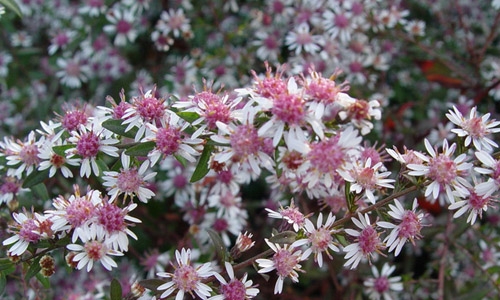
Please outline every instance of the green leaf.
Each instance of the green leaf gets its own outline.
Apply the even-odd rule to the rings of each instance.
[[[194,112],[187,112],[183,111],[181,112],[177,112],[176,114],[183,119],[189,123],[191,123],[200,118],[200,115]]]
[[[295,232],[291,231],[283,231],[285,232],[281,232],[269,238],[269,241],[280,244],[292,244],[296,239],[297,235]]]
[[[49,169],[47,169],[42,171],[34,170],[31,174],[27,176],[23,183],[22,187],[25,188],[30,188],[36,185],[40,184],[46,179],[49,177]]]
[[[148,142],[141,143],[139,144],[131,147],[126,150],[125,153],[126,154],[130,156],[146,156],[150,153],[149,152],[153,150],[156,144],[152,140]]]
[[[206,230],[214,245],[217,254],[219,258],[222,262],[226,261],[229,256],[227,252],[227,250],[222,239],[218,233],[212,229],[211,228],[207,228]]]
[[[16,2],[13,0],[0,0],[0,4],[11,10],[15,13],[20,17],[22,17],[22,14],[20,9]]]
[[[6,275],[4,273],[0,272],[0,294],[1,296],[4,292],[6,287],[7,280],[6,279]]]
[[[110,300],[121,300],[122,298],[122,288],[120,282],[115,278],[113,278],[110,285]]]
[[[161,285],[165,283],[165,281],[158,279],[146,279],[148,280],[143,280],[139,282],[141,286],[154,292],[158,290],[156,289]]]
[[[27,283],[29,280],[30,279],[36,275],[41,271],[41,267],[39,263],[41,257],[39,257],[37,258],[31,262],[31,264],[29,267],[27,273],[26,271],[25,279]]]
[[[70,144],[66,145],[61,145],[52,147],[52,150],[57,154],[61,156],[66,157],[66,150],[73,148],[74,148],[77,146]]]
[[[10,259],[6,258],[4,259],[0,259],[0,272],[7,275],[15,271],[15,265]]]
[[[38,273],[37,272],[36,277],[43,286],[44,288],[49,289],[50,287],[50,282],[49,278],[44,276],[40,273]]]
[[[121,120],[109,119],[102,123],[102,126],[107,129],[116,134],[133,139],[135,136],[138,130],[136,127],[130,129],[129,131],[125,131],[128,125],[122,125],[123,120]]]
[[[48,191],[45,185],[46,184],[41,183],[36,185],[35,185],[30,188],[34,195],[41,199],[42,200],[49,200],[50,198]]]
[[[210,169],[208,163],[211,155],[214,149],[214,145],[210,145],[206,144],[197,165],[190,180],[191,183],[193,183],[203,179]]]

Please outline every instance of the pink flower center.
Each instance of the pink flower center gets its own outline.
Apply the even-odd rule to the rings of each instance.
[[[55,38],[55,44],[59,46],[62,46],[66,45],[69,41],[69,37],[64,33],[59,33]]]
[[[376,277],[374,284],[374,288],[378,293],[383,294],[383,293],[388,291],[390,286],[388,278],[386,276],[382,276],[377,278]]]
[[[103,6],[104,2],[103,0],[89,0],[88,2],[87,0],[87,5],[91,6],[89,7],[94,7],[98,8],[102,6]]]
[[[363,187],[365,189],[370,189],[374,187],[376,183],[376,179],[374,175],[375,173],[374,169],[370,168],[367,167],[358,172],[356,178],[357,183]]]
[[[233,193],[229,191],[226,191],[220,198],[220,205],[221,203],[222,207],[227,208],[236,207],[238,202],[236,200],[235,194],[234,196]]]
[[[476,193],[473,191],[471,191],[469,197],[469,203],[470,207],[477,212],[479,212],[483,209],[489,204],[490,198],[489,196],[481,196]]]
[[[285,6],[282,1],[276,0],[272,2],[272,11],[276,14],[281,14],[284,10]]]
[[[124,218],[125,216],[124,211],[117,206],[109,203],[105,203],[97,212],[97,216],[100,224],[104,226],[107,232],[112,233],[117,231],[121,231],[125,229],[125,222]]]
[[[380,240],[378,235],[376,231],[373,227],[369,226],[369,227],[364,228],[361,232],[358,238],[358,243],[361,250],[364,255],[370,254],[371,253],[378,249],[379,243],[380,245]]]
[[[281,94],[275,96],[273,106],[271,111],[278,119],[288,124],[293,125],[297,125],[301,123],[303,119],[305,114],[304,103],[300,97],[296,95],[292,94],[281,93]]]
[[[260,141],[257,130],[253,126],[247,125],[240,125],[230,137],[230,143],[233,149],[234,154],[233,159],[234,161],[238,161],[252,155],[256,155],[259,151],[260,147]]]
[[[89,133],[83,133],[77,143],[76,148],[78,154],[84,158],[96,157],[99,151],[100,143],[99,137],[92,132],[87,132]]]
[[[170,155],[176,152],[179,148],[181,141],[181,135],[180,130],[172,127],[168,127],[166,128],[159,128],[156,135],[156,146],[162,153],[166,155]]]
[[[398,236],[403,237],[411,239],[415,237],[420,235],[421,225],[421,223],[417,215],[413,211],[409,210],[405,211],[405,212],[399,225],[399,231]]]
[[[173,179],[173,186],[177,189],[183,189],[188,184],[188,180],[185,175],[180,174],[179,175],[175,175]]]
[[[38,231],[38,227],[34,219],[28,219],[22,223],[21,226],[19,233],[19,237],[24,241],[30,242],[36,242],[39,240],[40,236],[36,233],[34,232]]]
[[[88,241],[84,246],[85,251],[87,254],[88,258],[94,261],[97,261],[101,259],[101,258],[105,256],[107,250],[106,248],[101,242],[97,241]]]
[[[380,154],[377,150],[371,147],[369,147],[363,149],[360,155],[362,160],[366,160],[365,161],[369,158],[371,159],[372,165],[374,165],[382,161]]]
[[[21,159],[25,164],[29,166],[38,164],[40,160],[38,156],[39,151],[37,145],[33,144],[25,144],[20,151],[19,155]]]
[[[142,181],[141,175],[140,177],[136,168],[130,168],[132,169],[124,170],[120,170],[122,171],[118,174],[117,183],[117,187],[122,191],[126,193],[132,193],[138,191],[138,190],[141,185]]]
[[[321,227],[311,233],[310,234],[308,238],[312,245],[313,252],[314,251],[323,251],[327,250],[329,245],[332,241],[332,237],[330,231],[324,228],[325,227]]]
[[[68,61],[65,70],[68,76],[73,77],[77,77],[80,75],[81,71],[80,64],[77,62],[72,61]]]
[[[297,265],[298,261],[298,257],[293,255],[289,250],[281,249],[274,254],[273,259],[275,267],[277,274],[281,277],[285,277],[289,276]]]
[[[272,98],[282,93],[287,90],[286,84],[284,81],[279,78],[271,77],[266,77],[266,78],[259,82],[256,88],[257,92],[258,93],[264,97],[268,98]]]
[[[217,177],[219,181],[223,183],[228,184],[230,183],[233,177],[233,175],[231,171],[229,170],[223,170],[219,172],[218,173]]]
[[[148,97],[136,102],[137,110],[139,114],[144,120],[148,122],[152,122],[156,121],[162,117],[165,113],[162,101],[154,97]]]
[[[281,211],[281,215],[285,218],[291,221],[295,224],[297,224],[301,227],[303,226],[305,222],[305,218],[303,214],[295,207],[289,207]]]
[[[71,226],[74,228],[79,226],[87,220],[91,218],[95,215],[96,211],[95,207],[92,202],[84,198],[77,198],[70,203],[66,209],[66,218]]]
[[[496,161],[493,170],[492,179],[494,179],[497,184],[500,184],[500,161]]]
[[[235,279],[232,279],[228,284],[224,285],[221,286],[221,291],[225,298],[223,299],[240,299],[242,300],[246,299],[246,288],[244,284],[239,280]]]
[[[467,131],[472,138],[481,138],[485,136],[486,134],[486,128],[483,123],[482,118],[480,118],[476,117],[466,121],[464,125],[464,130]]]
[[[0,187],[0,193],[3,194],[8,194],[10,193],[15,194],[18,192],[19,188],[19,184],[15,183],[17,182],[5,181]]]
[[[228,223],[225,219],[221,218],[217,218],[219,219],[216,219],[213,225],[214,230],[218,232],[222,232],[228,229]]]
[[[336,14],[334,18],[334,22],[335,26],[341,28],[339,29],[344,29],[348,27],[349,25],[349,20],[345,15],[341,14]]]
[[[173,30],[178,29],[176,30],[180,30],[185,21],[185,19],[184,15],[172,15],[169,20],[168,23],[169,27]]]
[[[182,265],[177,268],[174,273],[172,280],[177,288],[180,290],[187,292],[195,290],[200,279],[195,269],[190,265]]]
[[[430,159],[429,164],[429,170],[428,177],[437,182],[442,186],[450,184],[457,176],[457,170],[455,162],[449,157],[443,154],[440,154],[436,157]]]
[[[68,131],[72,131],[77,129],[80,124],[85,124],[87,121],[87,116],[84,111],[77,110],[73,110],[75,111],[70,111],[65,114],[62,121],[62,126]]]
[[[299,45],[306,45],[312,42],[312,38],[310,34],[308,32],[304,32],[302,33],[298,33],[296,37],[296,43]]]
[[[116,25],[116,29],[118,34],[126,34],[132,29],[132,25],[128,22],[122,19],[123,20],[119,20]]]
[[[344,163],[346,154],[344,149],[338,145],[338,137],[334,137],[327,140],[323,140],[311,145],[311,150],[308,154],[308,157],[312,166],[319,171],[324,174],[335,174],[337,170],[341,168]]]
[[[303,162],[304,158],[303,158],[302,154],[296,151],[290,151],[292,152],[288,152],[283,156],[282,161],[288,169],[293,170],[299,169],[298,168]]]
[[[323,102],[327,104],[330,104],[336,101],[337,95],[340,90],[336,85],[334,81],[323,78],[319,78],[310,82],[306,87],[306,94],[312,97],[316,101]]]
[[[113,108],[113,118],[116,119],[122,119],[123,115],[124,115],[126,110],[130,107],[130,104],[126,102],[120,102],[118,105]]]
[[[270,50],[274,50],[278,48],[278,44],[277,39],[273,36],[269,36],[264,39],[263,44],[264,47]]]
[[[217,121],[227,124],[230,120],[230,110],[228,106],[222,102],[219,96],[208,91],[204,91],[195,96],[192,100],[199,101],[202,106],[204,106],[203,116],[204,116],[209,130],[217,129],[216,123]]]

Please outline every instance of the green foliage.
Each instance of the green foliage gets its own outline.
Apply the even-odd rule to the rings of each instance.
[[[6,7],[7,9],[12,11],[20,17],[22,17],[22,14],[20,9],[16,2],[13,0],[0,0],[0,5],[2,5]]]

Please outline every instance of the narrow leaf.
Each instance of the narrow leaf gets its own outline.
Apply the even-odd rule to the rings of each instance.
[[[49,200],[50,198],[48,191],[45,185],[46,184],[41,183],[36,185],[35,185],[30,188],[34,195],[41,199],[42,200]]]
[[[291,231],[285,231],[275,235],[270,238],[269,239],[270,242],[281,244],[292,244],[296,239],[297,235],[295,232]]]
[[[135,136],[137,132],[137,128],[133,128],[128,131],[125,131],[128,125],[122,125],[123,120],[121,120],[109,119],[102,123],[102,126],[107,129],[116,134],[126,137],[131,138],[135,138]]]
[[[187,112],[183,111],[181,112],[177,112],[176,114],[183,119],[189,123],[191,123],[200,118],[200,115],[194,112]]]
[[[0,4],[11,10],[15,13],[20,17],[22,17],[22,14],[20,9],[16,2],[13,0],[0,0]]]
[[[1,296],[4,292],[6,287],[7,280],[6,279],[6,275],[4,273],[0,272],[0,294]]]
[[[226,261],[229,256],[226,248],[221,237],[220,236],[217,232],[210,228],[207,228],[206,230],[212,241],[214,245],[217,255],[222,262]]]
[[[73,148],[75,148],[75,145],[69,144],[67,145],[61,145],[52,147],[52,150],[57,154],[64,157],[66,156],[66,150]]]
[[[121,300],[122,298],[122,288],[120,282],[115,278],[113,278],[110,285],[110,300]]]
[[[152,140],[148,142],[141,143],[139,144],[131,147],[126,150],[125,153],[126,154],[130,156],[146,156],[150,153],[149,152],[153,150],[156,144]]]
[[[209,166],[209,160],[212,153],[214,149],[214,145],[210,145],[206,144],[197,165],[190,180],[191,183],[193,183],[203,179],[210,169]]]
[[[36,277],[43,286],[44,288],[49,289],[50,287],[50,282],[49,278],[44,276],[40,273],[38,273],[37,272]]]
[[[49,169],[45,169],[47,170],[40,171],[36,170],[31,173],[31,174],[27,176],[23,183],[22,187],[25,188],[30,188],[41,183],[46,179],[49,177]]]
[[[31,264],[28,269],[28,271],[26,272],[25,279],[27,283],[29,280],[30,279],[36,275],[41,271],[41,267],[39,263],[41,257],[39,257],[37,258],[31,262]]]

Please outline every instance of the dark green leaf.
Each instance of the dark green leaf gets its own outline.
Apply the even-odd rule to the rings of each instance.
[[[27,273],[26,271],[25,280],[27,281],[36,275],[41,271],[41,267],[39,263],[41,257],[39,257],[37,258],[31,262],[31,264],[29,267]]]
[[[191,123],[200,118],[200,115],[194,112],[188,112],[182,111],[184,112],[177,112],[176,114],[183,119],[189,123]]]
[[[1,296],[4,292],[6,287],[7,280],[6,282],[6,275],[4,273],[0,272],[0,294]]]
[[[0,0],[0,4],[6,7],[6,8],[11,10],[15,13],[20,17],[22,17],[22,14],[20,9],[16,2],[13,0]]]
[[[292,244],[296,239],[297,235],[295,232],[291,231],[285,231],[275,235],[270,238],[269,239],[270,242],[281,244]]]
[[[0,272],[5,274],[9,274],[12,273],[13,270],[15,270],[15,265],[10,259],[6,258],[4,259],[0,259]]]
[[[219,258],[222,262],[226,261],[229,256],[227,252],[227,250],[222,239],[218,233],[212,229],[211,228],[207,228],[206,230],[210,237],[214,245],[215,249],[216,252]]]
[[[148,142],[141,143],[139,144],[131,147],[126,150],[125,153],[126,154],[130,156],[146,156],[150,153],[149,152],[153,150],[156,144],[152,140]]]
[[[143,280],[139,282],[141,286],[152,291],[156,291],[159,286],[165,283],[165,281],[158,279],[146,279],[148,280]]]
[[[120,282],[115,278],[113,278],[111,282],[110,289],[110,300],[121,300],[122,298],[122,288]]]
[[[69,144],[68,145],[64,145],[56,146],[52,147],[52,150],[57,154],[64,157],[66,156],[66,150],[73,148],[75,148],[75,145]]]
[[[38,273],[37,272],[36,277],[43,286],[44,288],[49,289],[50,287],[50,282],[49,278],[44,276],[40,273]]]
[[[196,182],[204,178],[205,176],[209,171],[209,160],[212,153],[214,149],[214,145],[210,145],[206,144],[204,148],[194,172],[190,180],[191,183]]]
[[[123,125],[122,124],[123,120],[121,120],[109,119],[102,123],[103,127],[118,135],[134,139],[138,130],[136,127],[132,128],[128,131],[125,131],[128,125],[127,124]]]
[[[27,176],[23,183],[22,187],[25,188],[30,188],[41,183],[46,179],[49,177],[49,169],[47,169],[42,171],[34,170],[31,174]]]
[[[41,199],[42,200],[49,200],[50,198],[48,191],[45,185],[46,184],[41,183],[36,185],[35,185],[30,188],[34,195]]]

